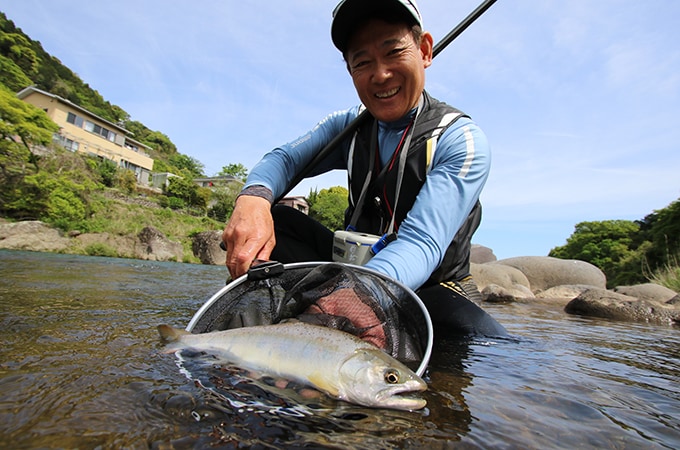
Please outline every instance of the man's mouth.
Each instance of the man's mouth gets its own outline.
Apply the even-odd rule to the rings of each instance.
[[[376,97],[380,99],[385,99],[391,97],[395,95],[401,90],[398,86],[387,91],[379,92],[375,94]]]

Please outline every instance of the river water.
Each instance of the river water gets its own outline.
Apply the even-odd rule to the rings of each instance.
[[[205,369],[200,385],[185,376],[173,354],[164,354],[155,328],[160,322],[184,327],[202,304],[224,285],[226,269],[220,267],[0,250],[0,448],[100,448],[368,448],[543,448],[680,449],[680,329],[665,326],[614,322],[566,315],[559,307],[534,304],[486,305],[486,309],[511,332],[512,339],[462,341],[442,338],[437,342],[428,371],[427,409],[417,412],[366,409],[325,398],[307,398],[292,390],[280,391],[237,371],[213,367]]]

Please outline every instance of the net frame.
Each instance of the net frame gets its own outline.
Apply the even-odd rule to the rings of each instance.
[[[327,264],[343,267],[357,274],[366,283],[364,287],[369,291],[380,290],[384,292],[386,287],[391,295],[379,295],[381,306],[400,316],[395,323],[409,325],[416,330],[422,356],[418,366],[414,371],[420,376],[424,374],[431,356],[433,344],[433,325],[429,314],[424,304],[414,291],[396,280],[374,270],[361,266],[331,262],[303,262],[299,263],[281,264],[278,270],[260,272],[256,278],[247,274],[232,281],[216,293],[199,308],[185,329],[193,333],[201,333],[226,329],[274,323],[271,318],[280,316],[282,301],[290,290],[311,271]],[[270,297],[269,304],[259,297],[250,301],[248,296],[258,289],[268,289]],[[246,303],[249,307],[247,311],[239,311],[235,308],[243,307]],[[224,317],[230,317],[229,323],[225,323]],[[320,269],[330,269],[328,266]]]

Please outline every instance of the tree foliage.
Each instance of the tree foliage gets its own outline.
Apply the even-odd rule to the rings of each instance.
[[[608,287],[626,284],[633,284],[647,281],[647,277],[659,270],[677,266],[677,257],[680,252],[680,199],[673,202],[665,208],[655,211],[639,221],[613,220],[579,223],[565,245],[553,248],[548,255],[560,258],[582,260],[593,264],[601,269],[606,274]]]
[[[554,248],[549,252],[550,256],[566,259],[576,259],[588,262],[598,267],[605,273],[609,284],[614,285],[634,283],[644,281],[641,268],[642,260],[642,254],[638,249],[640,245],[639,233],[640,229],[639,224],[633,221],[623,220],[605,220],[607,221],[582,222],[577,224],[573,233],[567,240],[566,245]],[[628,267],[638,265],[637,270],[630,272]],[[622,268],[628,269],[623,274]]]
[[[348,205],[348,190],[340,185],[326,189],[322,189],[315,198],[310,207],[309,215],[331,230],[339,230],[344,228],[344,215]]]
[[[217,173],[217,176],[232,176],[241,180],[245,182],[248,174],[248,170],[243,164],[239,163],[231,163],[222,167],[221,171]]]
[[[639,222],[641,230],[642,237],[651,244],[646,254],[647,262],[652,270],[665,266],[674,258],[680,254],[680,199],[673,202],[667,207],[649,214]]]

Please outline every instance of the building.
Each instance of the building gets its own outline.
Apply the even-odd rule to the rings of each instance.
[[[291,196],[289,197],[285,197],[278,202],[278,204],[285,205],[297,209],[305,214],[309,214],[309,205],[304,196]]]
[[[93,155],[111,160],[121,167],[133,171],[136,175],[138,184],[148,185],[154,161],[145,151],[152,149],[131,137],[132,133],[124,128],[106,120],[71,102],[58,96],[32,86],[24,89],[17,94],[18,98],[44,110],[50,118],[60,127],[60,131],[55,136],[55,140],[61,145],[69,150]]]
[[[202,187],[210,188],[219,187],[225,187],[230,184],[234,184],[240,188],[244,184],[243,180],[231,175],[224,175],[220,176],[200,178],[195,178],[193,181],[197,184]]]

